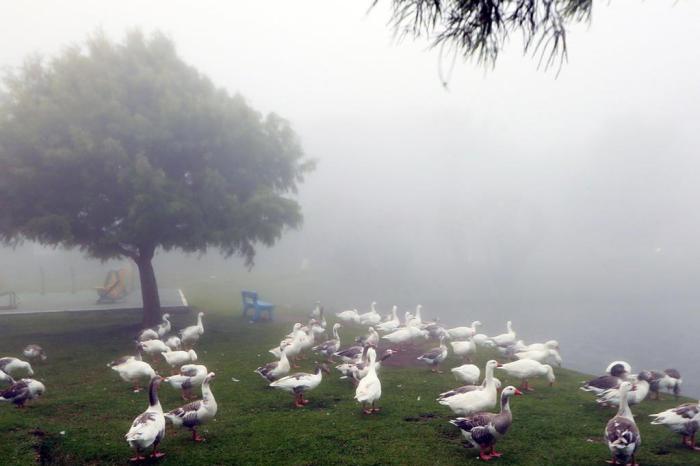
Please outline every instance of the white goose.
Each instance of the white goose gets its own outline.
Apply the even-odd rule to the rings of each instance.
[[[377,325],[376,329],[381,332],[390,332],[396,329],[400,326],[400,321],[397,315],[397,307],[395,304],[392,309],[392,317],[388,320]]]
[[[370,326],[368,329],[368,334],[358,337],[355,341],[360,344],[364,345],[377,346],[380,338],[379,335],[374,328]]]
[[[454,341],[450,342],[454,354],[463,358],[464,360],[469,361],[471,356],[476,352],[476,344],[470,339],[463,341]]]
[[[119,365],[112,366],[112,369],[116,371],[125,382],[132,383],[134,392],[139,392],[141,389],[138,382],[145,378],[152,379],[156,377],[156,373],[150,365],[144,361],[137,360],[133,359]]]
[[[23,355],[27,358],[31,360],[36,360],[40,359],[42,361],[46,361],[47,357],[42,347],[35,344],[31,344],[26,346],[23,350]]]
[[[366,313],[359,315],[359,323],[362,325],[378,325],[381,321],[381,316],[376,310],[376,302],[372,302],[370,311]]]
[[[512,330],[512,321],[507,321],[507,333],[500,334],[490,338],[491,341],[498,346],[508,346],[516,342],[516,333]]]
[[[316,352],[326,357],[327,361],[331,361],[333,354],[339,351],[341,342],[338,331],[342,326],[340,323],[335,323],[332,328],[333,334],[333,338],[322,343],[312,348],[312,351]]]
[[[636,405],[641,403],[647,396],[650,390],[650,383],[652,376],[649,371],[642,371],[636,376],[636,381],[626,395],[626,400],[629,405]],[[621,401],[621,391],[622,383],[618,388],[612,388],[605,391],[598,395],[597,403],[606,406],[610,405],[619,406]]]
[[[355,364],[349,364],[348,371],[346,375],[356,381],[363,379],[368,374],[370,366],[368,357],[363,362],[359,362]],[[393,355],[397,353],[397,351],[390,349],[386,349],[378,359],[377,357],[374,367],[376,373],[378,374],[381,368],[382,362],[386,360]]]
[[[186,327],[180,331],[181,340],[184,345],[191,346],[195,344],[199,339],[204,332],[203,321],[202,323],[203,312],[199,312],[197,318],[197,324],[192,326]]]
[[[157,339],[144,341],[139,343],[139,347],[141,351],[150,355],[155,360],[155,356],[164,352],[170,352],[171,350],[165,343]]]
[[[546,376],[550,386],[552,386],[555,381],[555,376],[552,367],[546,364],[542,364],[537,361],[530,359],[522,359],[520,360],[501,365],[498,368],[502,370],[512,377],[520,379],[522,381],[520,389],[524,391],[535,391],[530,387],[527,379],[540,376]]]
[[[281,351],[281,353],[279,361],[274,361],[257,368],[254,372],[258,374],[269,382],[275,381],[289,373],[290,369],[290,364],[287,356],[286,351]]]
[[[402,327],[392,332],[381,337],[381,338],[391,342],[395,344],[402,344],[418,338],[428,339],[429,335],[427,331],[419,329],[418,327],[408,326],[410,327]]]
[[[518,359],[529,359],[537,361],[544,364],[556,364],[561,367],[562,361],[561,357],[559,353],[556,349],[543,349],[541,350],[536,350],[524,351],[515,353],[515,357]]]
[[[207,367],[203,365],[187,364],[180,367],[180,373],[176,375],[173,375],[164,379],[164,381],[170,384],[174,388],[182,391],[182,398],[185,400],[189,400],[193,397],[192,390],[193,388],[202,384],[208,373]]]
[[[162,317],[163,322],[156,327],[156,331],[159,339],[163,337],[171,331],[171,322],[169,321],[170,315],[169,313],[165,313]]]
[[[360,315],[356,309],[351,310],[346,310],[336,314],[338,319],[345,323],[360,323]]]
[[[550,340],[544,343],[535,343],[528,345],[526,345],[523,351],[528,351],[549,350],[555,350],[559,351],[560,347],[558,341],[554,340]]]
[[[460,416],[466,416],[471,414],[489,409],[496,403],[497,397],[497,389],[493,378],[494,369],[500,365],[496,360],[490,360],[486,363],[485,370],[485,377],[483,387],[463,393],[455,393],[454,395],[441,397],[437,400],[439,404],[447,406],[456,414]]]
[[[11,385],[15,383],[15,381],[11,376],[4,372],[5,371],[0,370],[0,383],[5,384],[9,384]]]
[[[473,336],[472,339],[475,343],[478,346],[488,348],[492,348],[496,346],[486,334],[480,333]]]
[[[174,426],[180,428],[187,428],[191,430],[192,434],[192,440],[196,442],[200,442],[204,440],[196,431],[197,426],[204,424],[214,418],[218,409],[217,404],[210,387],[210,384],[215,377],[215,373],[212,372],[207,375],[202,384],[202,400],[192,402],[175,409],[165,414],[165,418],[171,421]]]
[[[145,328],[147,329],[142,329],[137,335],[135,339],[137,342],[141,342],[156,339],[160,338],[159,337],[158,333],[155,329],[151,328]]]
[[[620,386],[620,402],[619,409],[616,415],[608,421],[604,434],[607,443],[612,456],[611,464],[619,464],[626,465],[631,462],[632,465],[636,465],[635,455],[641,444],[641,437],[632,413],[627,402],[627,397],[628,393],[633,387],[630,382],[623,382]]]
[[[465,364],[460,366],[453,368],[451,370],[457,380],[465,383],[466,384],[476,384],[480,377],[481,372],[478,366],[471,364]]]
[[[673,432],[682,435],[682,444],[694,450],[699,451],[700,447],[696,446],[696,435],[700,428],[700,402],[697,403],[687,403],[671,409],[658,413],[649,415],[655,419],[650,423],[653,425],[661,425],[665,426]]]
[[[33,370],[30,363],[13,357],[4,357],[0,359],[0,371],[2,371],[9,375],[13,375],[16,371],[22,371],[26,372],[30,376],[34,374]]]
[[[149,392],[149,405],[147,409],[135,419],[125,437],[130,446],[136,450],[136,457],[131,458],[131,461],[141,461],[147,459],[140,453],[153,445],[153,450],[150,457],[156,459],[165,456],[156,449],[165,436],[165,419],[163,413],[162,407],[158,398],[157,390],[162,380],[160,377],[155,377],[150,381]]]
[[[376,353],[374,348],[369,348],[368,352],[367,352],[369,360],[368,365],[368,372],[365,377],[360,380],[356,389],[355,398],[358,402],[362,404],[364,413],[367,414],[371,414],[379,411],[380,409],[375,407],[375,402],[381,398],[381,383],[377,375],[375,366],[376,360]]]
[[[465,326],[446,329],[451,339],[462,339],[471,338],[475,335],[477,331],[477,327],[483,325],[479,320],[472,322],[471,326],[467,327]]]
[[[181,349],[181,347],[182,343],[180,338],[174,335],[169,337],[165,340],[166,347],[167,345],[172,351],[176,351]]]
[[[304,393],[317,387],[322,382],[322,372],[329,373],[325,365],[319,365],[314,374],[306,373],[298,373],[287,376],[270,383],[270,387],[281,389],[295,395],[295,401],[294,405],[298,408],[304,407],[309,401],[304,399]]]
[[[198,358],[197,354],[194,350],[184,351],[180,350],[176,351],[163,352],[161,353],[167,364],[174,368],[181,366],[187,363],[196,362]]]
[[[406,325],[412,327],[420,327],[423,323],[421,315],[422,305],[421,306],[420,304],[416,306],[416,312],[414,316],[410,319]]]

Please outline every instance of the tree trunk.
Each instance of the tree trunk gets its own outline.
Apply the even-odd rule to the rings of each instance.
[[[136,261],[139,271],[143,308],[143,313],[142,322],[144,328],[153,326],[161,322],[161,310],[157,284],[156,278],[152,264],[153,252],[146,251],[145,254],[143,250]]]

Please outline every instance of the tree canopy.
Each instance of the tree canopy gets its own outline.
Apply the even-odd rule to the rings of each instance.
[[[566,59],[566,34],[569,23],[590,19],[593,0],[392,0],[392,23],[398,36],[410,36],[429,39],[433,46],[439,47],[444,52],[452,52],[484,64],[493,65],[512,32],[521,33],[523,40],[525,53],[531,52],[539,57],[540,63],[547,67]],[[381,0],[374,0],[374,6]]]
[[[256,244],[272,245],[287,227],[298,227],[302,218],[299,204],[290,196],[314,164],[305,158],[299,141],[287,121],[274,114],[264,116],[252,109],[240,95],[231,95],[180,59],[172,41],[161,34],[149,36],[134,30],[119,44],[98,33],[81,46],[72,46],[51,60],[33,58],[4,77],[0,98],[0,240],[8,243],[25,239],[82,250],[99,259],[130,257],[138,263],[144,289],[144,262],[149,266],[156,248],[203,252],[212,246],[228,255],[239,254],[252,266]],[[155,302],[144,294],[145,322],[151,324],[160,314],[156,291]],[[146,288],[155,286],[154,276]]]

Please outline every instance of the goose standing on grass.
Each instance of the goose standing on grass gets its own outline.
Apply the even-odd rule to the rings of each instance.
[[[654,371],[651,372],[652,376],[650,383],[650,391],[653,393],[656,400],[660,400],[660,391],[665,390],[673,393],[674,397],[677,398],[680,393],[680,387],[682,383],[682,379],[678,370],[674,369],[666,369],[663,373]]]
[[[448,334],[451,339],[464,339],[471,338],[475,335],[477,331],[477,327],[483,324],[479,321],[473,321],[470,327],[463,326],[447,329]]]
[[[13,357],[4,357],[0,359],[0,371],[2,371],[9,375],[14,375],[15,372],[20,371],[24,371],[30,376],[34,374],[33,370],[30,363]]]
[[[478,346],[486,348],[492,348],[496,346],[487,335],[482,333],[480,333],[473,336],[472,339],[475,343]]]
[[[152,446],[153,450],[150,457],[155,459],[163,457],[163,453],[157,451],[158,446],[165,436],[165,420],[161,404],[158,398],[158,388],[163,378],[156,376],[151,381],[149,387],[149,406],[145,411],[134,419],[130,429],[125,436],[126,440],[132,448],[136,450],[136,456],[130,459],[133,461],[141,461],[147,458],[140,453],[144,450]]]
[[[393,305],[391,313],[391,318],[377,325],[376,329],[381,332],[390,332],[398,328],[401,324],[399,319],[397,315],[397,305]]]
[[[454,389],[439,394],[437,401],[449,398],[458,394],[462,394],[473,391],[478,390],[483,390],[486,386],[486,379],[484,379],[480,385],[470,384],[464,385]],[[502,385],[499,379],[493,376],[492,380],[497,392],[501,387]]]
[[[207,367],[203,365],[187,364],[182,366],[181,366],[179,374],[165,378],[164,381],[170,384],[174,388],[182,391],[182,398],[187,401],[191,400],[194,396],[192,392],[193,388],[201,385],[206,377],[208,373]]]
[[[416,306],[416,312],[414,316],[406,323],[406,326],[411,327],[421,327],[423,323],[421,314],[422,306],[420,304]]]
[[[29,400],[37,398],[45,393],[45,388],[44,384],[34,379],[29,378],[25,378],[13,383],[10,387],[5,390],[0,392],[0,401],[5,402],[10,402],[14,404],[19,408],[24,408],[25,403]]]
[[[355,341],[360,344],[364,346],[377,346],[380,338],[379,335],[374,328],[370,326],[368,329],[368,334],[358,337]]]
[[[621,383],[627,379],[628,374],[626,369],[621,363],[610,367],[610,373],[596,378],[584,383],[580,388],[581,390],[591,392],[597,395],[599,395],[609,389],[618,388]]]
[[[502,347],[506,347],[511,345],[516,342],[516,333],[512,330],[512,321],[507,321],[507,333],[500,334],[490,338],[491,341],[496,345]]]
[[[30,360],[37,360],[46,361],[47,357],[42,347],[35,344],[31,344],[26,346],[23,350],[23,355]]]
[[[379,411],[381,409],[375,407],[375,402],[381,398],[381,383],[377,375],[375,364],[376,362],[376,353],[374,348],[369,348],[367,352],[369,361],[368,364],[368,373],[359,382],[356,389],[355,398],[358,402],[362,404],[364,414],[371,414]]]
[[[440,347],[431,349],[431,350],[419,356],[417,359],[423,361],[427,364],[431,366],[431,371],[435,373],[443,373],[439,368],[439,364],[445,360],[447,356],[448,352],[447,346],[444,343],[444,336],[440,338]]]
[[[351,310],[346,310],[336,314],[336,317],[340,320],[345,323],[360,323],[360,316],[356,308]]]
[[[197,318],[197,324],[192,326],[186,327],[180,331],[181,339],[182,343],[187,346],[192,347],[199,339],[204,332],[203,321],[202,323],[203,312],[199,312]]]
[[[381,321],[381,316],[376,310],[376,302],[372,302],[370,311],[366,313],[359,315],[359,323],[362,325],[378,325]]]
[[[457,380],[465,383],[466,384],[476,384],[480,377],[481,372],[478,366],[471,364],[465,364],[460,366],[453,368],[451,370]]]
[[[162,322],[156,327],[156,331],[159,339],[163,337],[168,334],[171,330],[172,326],[169,320],[170,316],[169,312],[162,315]]]
[[[543,364],[556,364],[561,367],[562,361],[561,356],[557,350],[553,349],[545,349],[543,350],[535,350],[523,351],[515,353],[515,357],[518,359],[529,359],[534,360]]]
[[[312,352],[313,351],[324,356],[328,362],[332,362],[332,358],[333,354],[339,351],[341,342],[338,331],[342,326],[340,323],[335,323],[332,328],[333,334],[333,338],[322,343],[312,348]]]
[[[502,365],[498,367],[510,376],[516,378],[521,379],[522,383],[521,384],[520,390],[525,391],[534,391],[534,389],[530,387],[527,379],[540,376],[546,376],[550,386],[552,386],[556,379],[552,367],[546,364],[542,364],[534,360],[528,359],[519,360]]]
[[[315,373],[298,373],[287,376],[271,383],[269,387],[278,388],[294,394],[295,398],[295,407],[300,408],[304,407],[309,401],[304,398],[304,393],[317,387],[322,382],[322,372],[328,373],[327,367],[323,364],[317,366]]]
[[[528,345],[526,345],[523,351],[532,351],[547,350],[549,349],[559,351],[560,347],[558,341],[554,340],[550,340],[544,343],[535,343]]]
[[[257,368],[254,372],[258,374],[270,383],[288,374],[290,370],[290,364],[287,355],[285,351],[281,351],[281,353],[279,361],[274,361]]]
[[[136,343],[136,355],[129,355],[123,356],[114,360],[107,364],[107,367],[113,368],[113,367],[121,365],[133,360],[141,361],[142,359],[141,347],[140,343]]]
[[[464,361],[469,362],[471,361],[471,357],[476,351],[476,344],[470,339],[462,341],[450,341],[454,355],[462,357]]]
[[[158,333],[155,329],[151,328],[147,328],[141,330],[137,335],[135,339],[137,342],[141,342],[158,339],[159,337]]]
[[[631,411],[627,402],[627,395],[634,386],[629,382],[623,382],[620,386],[620,402],[618,411],[616,415],[608,421],[605,431],[605,439],[611,452],[612,458],[611,464],[616,465],[627,465],[631,462],[631,466],[636,466],[635,455],[641,444],[641,437]]]
[[[133,392],[139,392],[141,389],[138,383],[145,378],[152,379],[157,375],[151,366],[147,362],[133,359],[121,364],[112,366],[112,369],[115,370],[124,381],[133,384]]]
[[[145,353],[150,355],[155,362],[156,356],[164,352],[170,352],[171,350],[165,343],[157,339],[142,341],[139,345],[140,350]]]
[[[461,417],[448,421],[460,429],[464,437],[471,446],[480,448],[479,458],[486,461],[503,455],[495,450],[494,447],[497,441],[505,435],[512,424],[512,415],[509,404],[510,398],[515,395],[523,395],[518,389],[512,386],[508,386],[502,391],[500,399],[500,413],[483,412],[467,417]]]
[[[442,405],[447,406],[458,416],[466,416],[492,408],[497,399],[497,390],[495,380],[493,376],[494,370],[500,364],[494,360],[489,360],[486,364],[484,372],[485,376],[483,386],[476,389],[463,392],[456,390],[450,395],[444,394],[437,399],[438,403]]]
[[[626,401],[628,405],[636,405],[641,403],[647,396],[650,389],[651,373],[648,371],[641,371],[637,376],[632,388],[626,395]],[[621,384],[619,388],[613,388],[605,391],[598,396],[597,403],[604,406],[619,406],[621,399]]]
[[[176,336],[172,335],[165,340],[165,344],[173,351],[177,351],[181,349],[181,347],[182,343],[180,338]]]
[[[412,340],[422,338],[427,340],[429,337],[429,332],[421,329],[417,327],[410,326],[408,327],[401,327],[394,331],[381,337],[383,339],[387,340],[394,344],[402,344],[410,342]]]
[[[357,382],[364,378],[369,372],[370,365],[368,357],[365,360],[356,364],[350,364],[348,375],[350,377]],[[397,351],[390,349],[386,349],[376,361],[373,365],[375,372],[378,374],[381,368],[382,363],[393,355],[397,353]]]
[[[217,403],[210,388],[210,384],[215,377],[215,373],[212,372],[207,375],[202,384],[202,399],[182,406],[165,414],[165,418],[171,421],[174,426],[178,428],[187,428],[191,430],[192,434],[192,440],[196,442],[201,442],[205,440],[196,431],[197,426],[204,424],[214,418],[217,412]]]
[[[184,351],[175,351],[163,352],[161,353],[166,362],[174,369],[178,368],[184,364],[189,363],[196,362],[198,358],[197,354],[194,350]]]
[[[700,428],[700,402],[696,403],[687,403],[671,409],[658,413],[649,415],[655,419],[650,423],[653,425],[664,425],[673,432],[682,435],[682,444],[696,451],[700,451],[700,447],[696,446],[696,435]]]

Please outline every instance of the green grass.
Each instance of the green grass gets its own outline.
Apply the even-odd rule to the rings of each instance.
[[[463,449],[459,431],[448,423],[450,409],[437,404],[433,398],[440,392],[457,385],[451,374],[433,375],[420,365],[384,368],[381,374],[383,392],[380,415],[364,416],[353,399],[354,389],[334,373],[307,396],[312,402],[304,409],[294,409],[290,394],[266,388],[265,382],[252,370],[272,358],[267,352],[289,329],[292,315],[282,313],[276,323],[251,325],[239,317],[239,311],[227,309],[213,294],[193,292],[194,304],[207,311],[204,335],[197,348],[201,363],[218,374],[212,389],[220,405],[216,420],[201,429],[208,441],[193,445],[185,431],[168,431],[161,449],[168,455],[159,463],[215,465],[250,464],[323,465],[334,464],[399,464],[422,465],[479,464],[475,450]],[[87,313],[38,316],[0,317],[0,355],[19,355],[25,344],[35,342],[45,347],[50,360],[35,367],[36,377],[46,382],[47,395],[24,410],[0,404],[0,463],[4,465],[55,464],[125,464],[131,452],[123,437],[134,417],[147,407],[147,393],[134,394],[105,363],[113,358],[129,352],[131,339],[138,327],[138,314]],[[558,370],[558,383],[551,389],[542,381],[534,382],[537,392],[513,399],[514,425],[498,447],[505,455],[491,463],[499,465],[601,465],[608,456],[607,446],[602,442],[602,429],[614,412],[598,408],[590,395],[576,389],[585,376],[569,370]],[[644,440],[638,460],[642,465],[687,465],[700,463],[700,456],[680,446],[679,438],[663,428],[649,425],[646,415],[678,404],[668,398],[664,401],[647,401],[634,409]],[[166,384],[159,390],[164,408],[171,409],[181,404],[178,393]],[[193,323],[193,315],[175,315],[174,322],[177,328]],[[479,365],[492,355],[480,354]],[[350,336],[347,331],[340,334],[347,344]],[[303,368],[312,367],[309,359]]]

